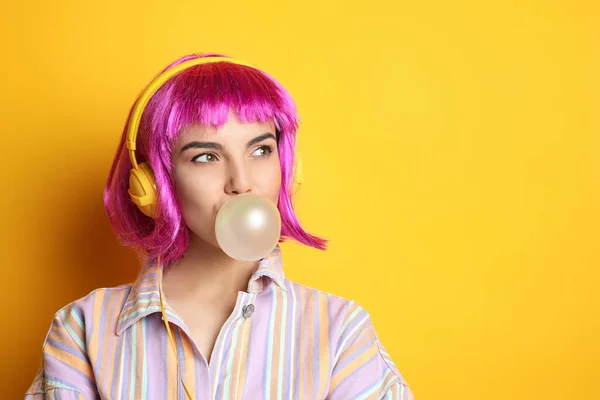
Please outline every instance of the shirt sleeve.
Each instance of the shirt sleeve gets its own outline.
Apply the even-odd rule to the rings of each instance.
[[[82,314],[72,303],[57,312],[53,320],[42,347],[42,361],[37,373],[25,396],[25,400],[57,399],[74,400],[96,399],[97,393],[94,375],[86,352],[85,323]]]
[[[396,383],[389,388],[385,393],[381,400],[415,400],[410,389],[406,383]]]
[[[373,400],[414,400],[413,395],[406,381],[379,340],[368,312],[355,302],[351,302],[347,310],[341,330],[341,333],[336,352],[327,400],[345,400],[350,399]]]

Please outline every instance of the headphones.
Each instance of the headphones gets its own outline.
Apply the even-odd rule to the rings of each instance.
[[[126,138],[126,146],[129,152],[129,156],[133,167],[130,172],[128,193],[131,199],[145,215],[155,219],[155,208],[157,201],[157,189],[155,177],[149,162],[138,163],[135,156],[136,144],[136,140],[141,119],[142,114],[150,99],[162,85],[175,75],[191,67],[198,65],[219,62],[227,62],[259,69],[247,63],[226,57],[200,57],[183,62],[163,72],[150,82],[138,99],[135,104],[128,124]],[[300,184],[302,179],[301,174],[301,161],[298,157],[297,163],[294,169],[294,184]]]

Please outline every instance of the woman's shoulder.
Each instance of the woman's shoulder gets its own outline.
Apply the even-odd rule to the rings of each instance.
[[[95,320],[100,318],[109,319],[112,317],[116,318],[125,304],[128,295],[132,287],[132,283],[117,286],[96,288],[85,295],[76,299],[61,307],[55,312],[52,323],[55,326],[59,326],[68,329],[75,327],[85,331],[86,325],[90,325]],[[115,314],[114,316],[109,314]]]
[[[293,299],[299,307],[311,309],[313,308],[327,311],[327,317],[330,322],[338,322],[341,328],[344,323],[351,320],[370,320],[369,312],[356,300],[349,298],[292,281],[286,279],[288,289],[285,296]]]
[[[84,398],[80,390],[91,389],[84,384],[80,385],[75,384],[76,379],[69,383],[74,376],[80,377],[93,376],[93,372],[89,363],[90,355],[87,351],[98,352],[100,345],[98,332],[101,326],[108,331],[115,332],[116,324],[113,323],[119,314],[132,287],[132,283],[118,286],[105,288],[98,288],[79,298],[74,300],[58,309],[53,317],[42,346],[43,356],[41,365],[35,378],[27,392],[26,398],[44,398],[44,392],[48,396],[58,398],[62,396]]]
[[[297,307],[302,307],[303,315],[319,315],[317,323],[327,321],[326,325],[330,335],[335,336],[336,350],[336,358],[343,357],[343,354],[356,354],[365,351],[378,356],[370,359],[370,368],[378,372],[374,375],[388,373],[395,377],[389,381],[407,385],[406,381],[380,340],[369,311],[357,301],[288,280],[287,282],[288,292],[286,296],[290,297],[290,289],[296,301],[300,298],[300,303]]]
[[[286,278],[287,288],[291,288],[296,294],[301,293],[302,295],[317,296],[325,298],[332,302],[340,304],[344,306],[349,306],[362,307],[358,304],[356,300],[348,298],[336,293],[330,292],[303,284],[295,281],[290,280]]]

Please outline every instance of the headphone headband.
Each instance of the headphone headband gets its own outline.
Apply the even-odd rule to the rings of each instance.
[[[225,62],[257,68],[245,62],[226,57],[201,57],[188,60],[172,67],[158,75],[153,81],[152,80],[141,94],[134,106],[128,126],[126,138],[126,146],[129,151],[129,155],[134,169],[138,169],[138,164],[135,156],[136,142],[138,130],[142,114],[151,97],[155,94],[158,89],[172,77],[177,74],[189,68],[197,65],[220,62]]]
[[[142,114],[150,99],[158,90],[165,83],[172,77],[186,69],[196,65],[220,62],[227,62],[245,66],[260,70],[250,64],[227,57],[200,57],[183,62],[164,71],[151,81],[139,96],[133,107],[127,128],[125,142],[132,165],[130,172],[128,193],[132,202],[147,216],[154,218],[158,195],[158,190],[153,170],[149,162],[143,162],[138,165],[135,155],[137,136]],[[297,157],[297,163],[294,167],[294,182],[299,185],[302,179],[300,157]]]

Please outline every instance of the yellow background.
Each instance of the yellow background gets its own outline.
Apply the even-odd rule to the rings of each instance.
[[[138,264],[133,252],[119,246],[103,213],[102,190],[125,119],[135,96],[159,69],[182,55],[194,52],[221,52],[255,64],[276,77],[296,99],[301,115],[300,150],[304,159],[305,182],[296,203],[301,221],[308,230],[332,240],[326,253],[293,244],[283,244],[288,278],[360,302],[371,314],[379,334],[418,399],[600,399],[600,244],[600,89],[600,8],[591,1],[371,1],[366,2],[276,1],[213,2],[193,1],[161,2],[147,1],[38,1],[3,5],[1,87],[1,222],[2,366],[0,373],[2,398],[22,398],[39,365],[41,346],[52,317],[60,307],[98,287],[119,285],[136,277]]]

